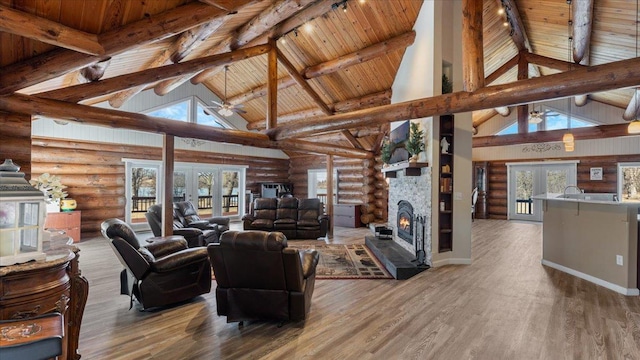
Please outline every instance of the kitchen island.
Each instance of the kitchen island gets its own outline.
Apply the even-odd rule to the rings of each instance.
[[[637,262],[640,257],[638,244],[639,240],[638,229],[639,225],[638,204],[617,202],[614,194],[574,194],[562,195],[546,194],[531,197],[542,201],[543,219],[543,233],[542,264],[573,275],[623,294],[633,296],[640,295],[639,288],[640,269]]]

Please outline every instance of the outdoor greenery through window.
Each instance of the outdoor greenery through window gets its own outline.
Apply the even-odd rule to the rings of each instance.
[[[570,120],[568,115],[552,109],[546,109],[543,114],[543,121],[539,124],[528,124],[528,130],[530,133],[539,131],[550,130],[555,130],[595,126],[596,124],[589,121],[571,116]],[[515,122],[497,133],[496,135],[501,135],[518,134],[518,125],[516,120]]]
[[[625,202],[635,202],[640,203],[640,162],[636,163],[618,163],[618,189],[620,201]]]

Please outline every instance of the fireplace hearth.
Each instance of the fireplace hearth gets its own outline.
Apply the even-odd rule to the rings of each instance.
[[[413,222],[414,220],[413,207],[409,201],[402,200],[398,203],[397,222],[397,232],[398,236],[412,246],[414,241],[413,230],[414,226]]]

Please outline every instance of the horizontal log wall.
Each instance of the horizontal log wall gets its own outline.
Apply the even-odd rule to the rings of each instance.
[[[617,171],[617,163],[622,162],[640,162],[640,155],[612,155],[610,156],[601,156],[570,158],[563,158],[563,160],[579,160],[577,167],[577,186],[582,189],[587,193],[616,193],[618,180]],[[509,160],[505,161],[492,161],[488,162],[487,176],[487,213],[490,219],[506,219],[508,210],[507,204],[508,200],[507,171],[506,163],[513,163],[518,161]],[[594,167],[603,169],[603,180],[590,180],[590,169]]]
[[[334,157],[334,170],[338,173],[337,186],[337,198],[339,204],[362,204],[362,215],[361,219],[365,224],[378,219],[386,214],[386,195],[377,198],[373,195],[376,191],[376,182],[380,180],[376,179],[376,162],[372,159],[353,159],[338,157]],[[326,156],[320,155],[313,155],[291,154],[289,180],[293,185],[295,197],[308,198],[308,169],[326,169]],[[382,205],[383,209],[378,209],[376,205]],[[381,199],[385,200],[383,204]]]
[[[2,129],[0,133],[0,164],[6,159],[12,159],[13,162],[21,167],[20,171],[24,173],[27,180],[31,179],[31,120],[30,116],[19,114],[12,114],[4,112],[0,112],[0,122]]]
[[[126,199],[125,183],[125,165],[121,158],[129,158],[149,160],[162,160],[162,149],[156,147],[124,145],[35,137],[31,141],[33,175],[37,176],[45,172],[52,174],[59,175],[70,197],[77,200],[78,210],[82,210],[82,236],[99,236],[100,223],[108,218],[114,217],[124,219]],[[289,160],[285,159],[275,159],[224,154],[179,149],[175,151],[176,161],[209,164],[244,165],[248,166],[246,188],[257,194],[260,190],[260,182],[269,181],[288,181]]]

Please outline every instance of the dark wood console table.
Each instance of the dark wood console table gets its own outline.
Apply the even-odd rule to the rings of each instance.
[[[63,351],[59,359],[77,360],[81,357],[77,352],[81,322],[88,294],[88,281],[82,276],[78,265],[79,251],[77,247],[68,244],[69,237],[59,233],[53,233],[50,241],[44,243],[44,250],[47,256],[45,260],[0,267],[0,320],[25,319],[47,313],[58,312],[63,315],[64,323]]]

